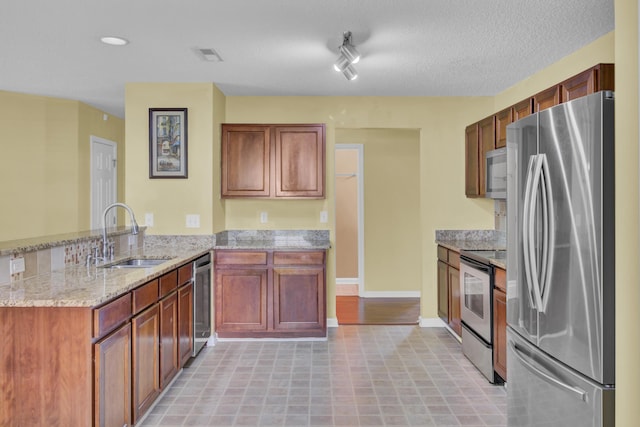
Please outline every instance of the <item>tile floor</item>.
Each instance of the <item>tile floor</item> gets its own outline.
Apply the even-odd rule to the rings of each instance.
[[[506,426],[506,393],[504,387],[491,385],[462,354],[460,344],[444,329],[413,326],[341,326],[329,329],[328,341],[219,342],[215,347],[205,348],[191,366],[185,369],[140,425],[144,427],[169,426],[485,426]]]

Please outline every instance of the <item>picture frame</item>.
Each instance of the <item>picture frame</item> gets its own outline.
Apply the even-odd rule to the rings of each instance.
[[[181,178],[186,179],[188,175],[188,136],[187,132],[188,126],[187,108],[149,108],[149,178]]]

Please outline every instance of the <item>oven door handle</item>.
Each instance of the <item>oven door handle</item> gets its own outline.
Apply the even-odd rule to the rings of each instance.
[[[460,260],[461,262],[474,269],[482,271],[482,272],[490,275],[491,273],[491,267],[487,265],[466,257],[463,255],[461,255]]]

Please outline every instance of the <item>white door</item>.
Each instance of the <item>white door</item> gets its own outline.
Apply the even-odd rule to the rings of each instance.
[[[364,194],[362,173],[363,169],[363,144],[336,144],[335,158],[336,218],[336,295],[364,295]]]
[[[115,142],[93,136],[91,137],[91,229],[100,229],[102,226],[102,215],[105,208],[117,200],[117,145]],[[112,208],[107,219],[107,225],[112,226],[116,224],[116,213]]]

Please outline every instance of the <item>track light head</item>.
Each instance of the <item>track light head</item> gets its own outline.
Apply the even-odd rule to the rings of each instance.
[[[352,65],[348,65],[343,71],[343,74],[347,79],[351,81],[357,79],[358,75],[357,71],[355,69]]]
[[[351,39],[352,35],[350,31],[343,32],[343,43],[338,49],[339,55],[334,64],[334,69],[338,72],[342,72],[348,80],[355,80],[359,74],[352,65],[360,61],[360,54],[352,43]]]

